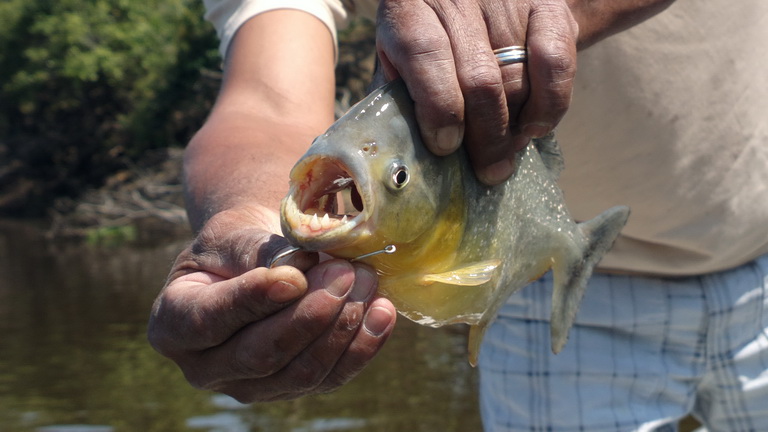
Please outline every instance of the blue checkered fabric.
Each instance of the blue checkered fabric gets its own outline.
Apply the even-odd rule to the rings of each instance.
[[[558,356],[550,352],[549,322],[551,290],[551,276],[546,276],[512,296],[487,334],[480,355],[481,407],[485,431],[676,431],[679,419],[692,412],[712,432],[768,431],[768,255],[751,263],[729,271],[688,278],[651,278],[597,274],[592,278],[565,349]]]

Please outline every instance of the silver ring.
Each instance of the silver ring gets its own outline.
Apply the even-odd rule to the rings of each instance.
[[[493,51],[498,63],[500,66],[505,65],[526,62],[527,58],[527,48],[523,46],[510,46],[508,47],[500,48]]]

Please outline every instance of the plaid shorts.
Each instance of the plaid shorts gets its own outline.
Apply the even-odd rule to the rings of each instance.
[[[485,431],[676,431],[679,419],[693,413],[711,432],[768,431],[768,255],[729,271],[688,278],[651,278],[595,274],[591,280],[566,347],[559,355],[550,352],[549,321],[552,278],[547,276],[512,295],[486,336],[480,354],[481,408]]]

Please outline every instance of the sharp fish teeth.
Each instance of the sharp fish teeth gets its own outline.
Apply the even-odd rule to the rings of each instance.
[[[331,224],[331,222],[328,213],[325,213],[325,214],[322,219],[321,224],[321,225],[323,229],[327,229],[330,228]]]
[[[322,226],[317,216],[317,214],[314,214],[309,225],[311,229],[315,231],[319,230],[323,227]]]
[[[314,206],[302,211],[296,206],[294,201],[294,205],[290,207],[288,212],[290,224],[295,226],[295,230],[300,230],[308,234],[313,233],[316,235],[324,232],[328,232],[341,227],[346,224],[351,222],[353,216],[346,214],[341,215],[325,212],[321,212],[319,208],[314,207]]]

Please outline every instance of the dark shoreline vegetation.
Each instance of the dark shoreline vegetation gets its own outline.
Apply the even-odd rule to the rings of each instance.
[[[40,220],[48,237],[84,240],[96,243],[125,242],[187,232],[180,181],[181,150],[203,122],[214,101],[221,77],[221,60],[217,52],[218,40],[210,24],[204,21],[201,0],[134,2],[123,0],[62,0],[55,2],[40,0],[9,0],[0,4],[0,217]],[[363,97],[373,69],[373,34],[370,23],[355,20],[342,34],[337,71],[337,112],[343,112],[348,106]]]

